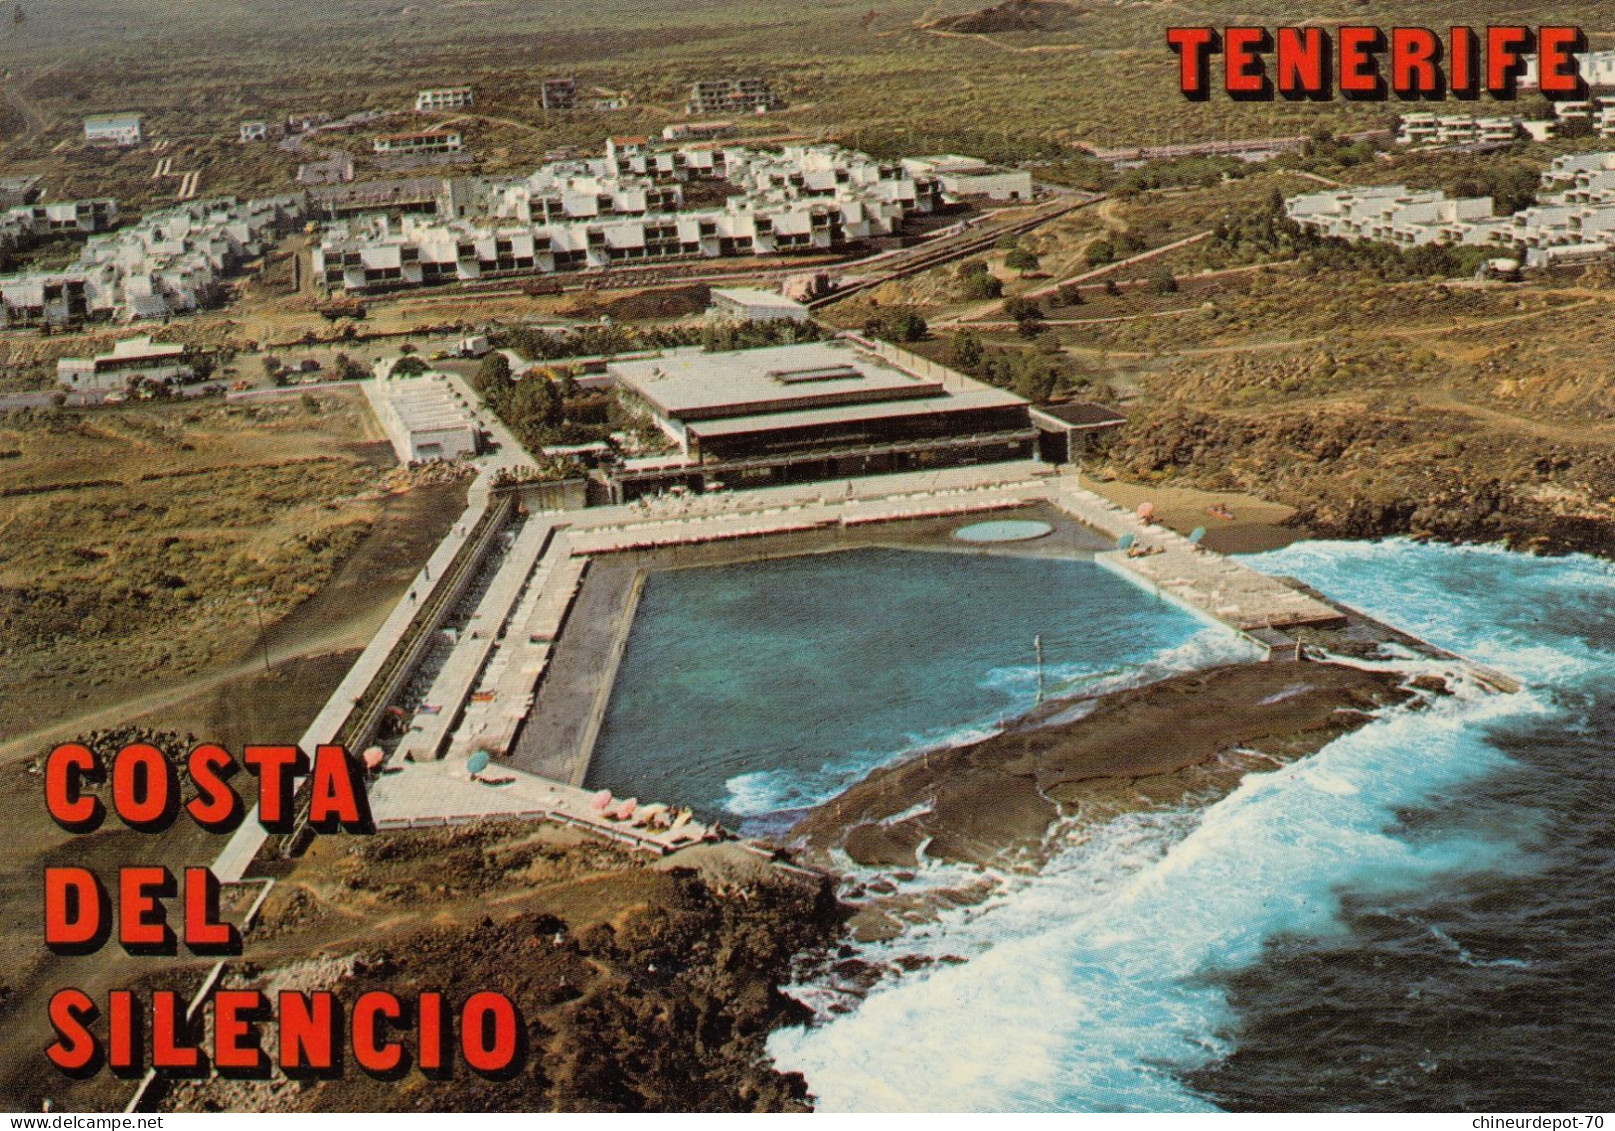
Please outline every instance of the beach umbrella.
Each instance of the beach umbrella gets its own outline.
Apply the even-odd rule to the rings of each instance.
[[[1191,533],[1188,540],[1193,544],[1200,544],[1206,533],[1206,529],[1202,526],[1197,526]]]
[[[1137,516],[1141,519],[1147,520],[1153,517],[1155,513],[1155,505],[1151,502],[1146,501],[1139,504],[1136,510]]]
[[[591,801],[591,808],[598,812],[602,812],[613,802],[613,795],[609,789],[601,789],[593,797]]]
[[[373,746],[364,751],[362,758],[363,763],[367,771],[373,772],[381,766],[385,759],[385,753],[381,747]]]
[[[1119,537],[1117,541],[1117,548],[1120,550],[1126,550],[1131,548],[1135,542],[1135,536],[1129,532]]]
[[[629,820],[633,815],[638,802],[636,798],[624,800],[621,804],[611,816],[618,820]]]
[[[490,757],[487,751],[479,749],[470,756],[467,763],[467,770],[473,775],[479,774],[489,766]]]

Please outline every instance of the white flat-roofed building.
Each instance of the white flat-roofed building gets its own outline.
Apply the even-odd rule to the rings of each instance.
[[[1580,52],[1576,57],[1578,71],[1585,82],[1591,87],[1615,86],[1615,51]],[[1520,89],[1538,89],[1538,57],[1533,53],[1527,55],[1523,72],[1517,84]]]
[[[255,120],[242,122],[239,127],[239,140],[244,143],[264,141],[268,139],[269,133],[269,124],[265,121]]]
[[[39,203],[12,208],[5,213],[6,217],[26,227],[30,232],[40,237],[57,234],[91,234],[109,231],[118,225],[119,215],[116,201],[109,198],[102,199],[44,203]]]
[[[447,153],[458,152],[463,147],[460,131],[444,129],[391,134],[376,136],[373,141],[373,152],[379,155],[397,156],[424,153]]]
[[[463,178],[454,207],[430,218],[408,217],[396,224],[370,215],[328,231],[313,255],[317,277],[325,287],[364,290],[469,280],[504,271],[552,272],[593,269],[669,259],[775,255],[799,251],[825,251],[899,232],[910,216],[932,213],[942,204],[942,186],[938,178],[832,145],[786,146],[779,153],[699,144],[658,151],[641,137],[613,137],[602,159],[555,159],[525,178]],[[683,184],[710,178],[726,180],[736,191],[719,205],[686,211]],[[509,256],[482,249],[482,243],[502,240],[511,245]]]
[[[86,144],[124,147],[138,145],[142,140],[142,117],[137,114],[104,114],[87,117],[83,122]]]
[[[1294,222],[1330,237],[1371,240],[1407,246],[1431,244],[1525,249],[1524,262],[1533,267],[1557,262],[1583,260],[1615,252],[1615,153],[1586,153],[1557,156],[1542,177],[1543,187],[1561,190],[1540,195],[1539,202],[1508,216],[1494,216],[1491,198],[1449,199],[1439,192],[1411,192],[1400,186],[1382,186],[1309,194],[1286,201],[1286,213]]]
[[[185,358],[185,347],[177,344],[155,343],[147,336],[118,341],[111,352],[90,357],[69,357],[58,360],[57,377],[59,384],[76,391],[122,391],[134,378],[144,378],[156,382],[171,380],[186,381],[195,373]]]
[[[232,199],[198,200],[147,213],[139,222],[110,233],[90,235],[74,265],[60,272],[0,277],[6,325],[51,325],[109,319],[128,321],[188,313],[213,303],[220,295],[222,280],[266,252],[278,236],[291,230],[305,213],[301,195],[240,202]],[[64,211],[62,225],[87,223],[80,212],[72,221]],[[104,221],[116,217],[114,210],[102,214]]]
[[[1024,201],[1032,199],[1034,191],[1032,176],[1029,171],[994,166],[980,159],[953,154],[903,159],[902,165],[915,176],[931,176],[939,181],[945,194],[955,200],[984,197],[997,202]]]
[[[477,449],[478,430],[472,410],[458,390],[443,374],[430,373],[412,377],[377,379],[372,400],[378,410],[378,417],[401,462],[408,464],[473,456]]]
[[[675,442],[683,458],[628,465],[612,475],[613,494],[622,500],[677,484],[722,482],[731,487],[837,478],[918,468],[1035,457],[1038,434],[1030,419],[1028,401],[887,346],[846,337],[834,341],[714,353],[695,348],[669,350],[654,358],[609,362],[607,368],[629,411],[645,414]]]
[[[786,320],[796,322],[807,322],[811,315],[807,307],[778,293],[756,288],[713,288],[707,315],[711,319],[752,323]]]
[[[474,99],[473,88],[469,86],[425,89],[418,92],[415,104],[416,112],[428,112],[457,109],[472,106]]]

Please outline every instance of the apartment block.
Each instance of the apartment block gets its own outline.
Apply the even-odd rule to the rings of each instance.
[[[229,199],[195,201],[146,214],[138,223],[112,233],[92,235],[70,268],[0,277],[5,326],[55,325],[102,320],[131,321],[188,313],[216,303],[224,280],[267,252],[277,239],[293,229],[305,214],[303,197],[290,196],[244,202]]]
[[[471,106],[474,101],[473,89],[467,86],[445,88],[425,89],[418,92],[414,108],[418,112],[425,112],[457,109]]]
[[[429,130],[425,131],[380,135],[373,139],[373,152],[379,155],[394,156],[419,154],[460,152],[462,145],[461,133],[454,130]]]
[[[85,144],[101,146],[126,147],[140,144],[143,138],[141,116],[137,114],[109,114],[87,117],[84,121]]]
[[[644,138],[611,138],[604,158],[552,162],[524,179],[466,179],[460,205],[435,215],[361,215],[329,230],[314,252],[315,279],[329,289],[362,292],[476,280],[510,274],[563,272],[690,258],[769,255],[834,248],[899,231],[909,216],[935,211],[943,201],[942,187],[937,178],[832,145],[786,147],[779,153],[703,146],[655,151]],[[685,210],[682,184],[718,175],[739,191],[719,207]]]
[[[541,85],[540,102],[542,109],[549,111],[564,111],[576,109],[578,102],[577,84],[574,77],[544,79]]]
[[[1314,193],[1287,200],[1286,213],[1292,220],[1325,236],[1415,246],[1430,244],[1496,247],[1501,250],[1525,247],[1525,261],[1530,267],[1615,254],[1615,153],[1568,154],[1555,159],[1542,178],[1544,192],[1537,203],[1510,216],[1493,216],[1491,198],[1450,199],[1438,191],[1413,192],[1399,185]]]
[[[730,77],[697,81],[692,86],[687,108],[690,114],[712,114],[758,113],[780,109],[785,105],[774,93],[766,80],[758,77]]]

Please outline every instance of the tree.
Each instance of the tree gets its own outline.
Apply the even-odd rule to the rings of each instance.
[[[867,320],[864,328],[866,336],[884,339],[891,342],[912,343],[924,340],[930,331],[925,320],[912,311],[903,310],[872,317]]]
[[[430,371],[427,363],[417,356],[405,355],[395,362],[390,371],[390,376],[396,378],[417,376]]]
[[[1018,270],[1023,278],[1027,271],[1035,269],[1039,266],[1040,260],[1038,255],[1024,248],[1018,247],[1009,252],[1006,256],[1004,262],[1007,268]]]
[[[339,381],[358,380],[364,379],[370,375],[363,365],[356,362],[345,353],[338,353],[334,359],[333,366],[336,377]]]
[[[1072,282],[1059,286],[1056,295],[1057,304],[1063,306],[1078,306],[1084,303],[1080,287]]]
[[[1162,296],[1178,292],[1179,287],[1177,281],[1170,271],[1164,268],[1160,268],[1151,275],[1148,285],[1149,292],[1153,295]]]
[[[281,361],[275,355],[265,355],[262,359],[262,367],[266,376],[273,380],[279,377],[284,367]]]
[[[1113,262],[1116,256],[1115,247],[1109,240],[1101,239],[1089,244],[1084,253],[1084,258],[1090,267],[1096,267]]]
[[[473,386],[486,397],[490,390],[503,387],[510,381],[512,372],[509,360],[502,352],[496,350],[486,355],[480,363],[472,379]]]
[[[981,363],[984,351],[981,341],[975,334],[968,331],[963,331],[954,335],[949,346],[948,362],[951,367],[967,372],[973,372]]]
[[[1002,295],[1003,287],[1002,281],[985,270],[965,276],[965,297],[975,299],[996,299]]]

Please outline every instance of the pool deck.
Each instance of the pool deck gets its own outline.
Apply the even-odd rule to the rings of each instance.
[[[682,846],[599,816],[582,788],[628,634],[646,552],[677,558],[678,547],[705,548],[700,556],[755,539],[764,556],[777,556],[783,547],[836,548],[850,531],[872,536],[889,523],[987,516],[1035,507],[1066,517],[1109,547],[1130,534],[1136,552],[1107,549],[1092,552],[1095,562],[1206,622],[1237,633],[1266,650],[1268,660],[1299,659],[1301,646],[1292,631],[1343,625],[1350,612],[1286,580],[1267,576],[1117,506],[1045,465],[1027,461],[696,496],[529,516],[431,681],[424,704],[373,788],[372,805],[379,826],[393,828],[495,817],[554,819],[616,841],[667,853]],[[481,749],[495,760],[480,782],[466,772],[466,758]],[[1016,552],[1016,548],[968,547],[959,543],[954,552]]]

